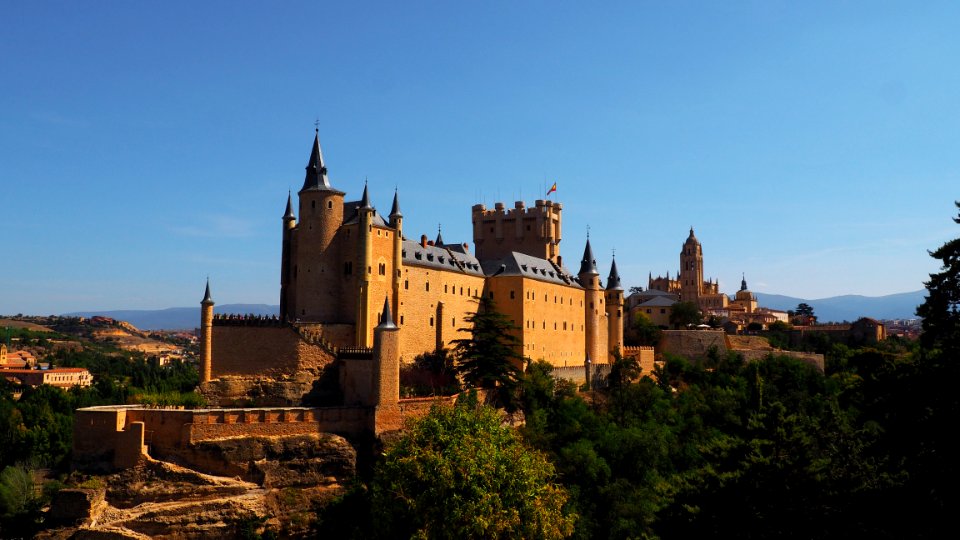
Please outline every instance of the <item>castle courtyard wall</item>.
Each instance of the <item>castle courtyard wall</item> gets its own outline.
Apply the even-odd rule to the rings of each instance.
[[[467,327],[466,318],[477,311],[478,297],[483,293],[484,277],[449,271],[443,271],[435,268],[404,265],[403,278],[400,294],[400,309],[393,316],[395,323],[401,328],[402,336],[400,354],[401,362],[411,362],[415,356],[427,352],[432,352],[438,347],[449,347],[452,340],[468,337],[458,329]]]

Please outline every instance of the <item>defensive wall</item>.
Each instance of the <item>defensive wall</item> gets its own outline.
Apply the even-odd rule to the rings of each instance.
[[[823,354],[779,350],[772,348],[768,344],[763,348],[743,348],[750,347],[753,341],[747,342],[727,335],[722,329],[712,330],[664,330],[657,348],[657,353],[668,353],[678,355],[693,360],[697,360],[705,358],[713,347],[722,356],[731,351],[740,355],[748,362],[761,360],[769,355],[788,356],[812,365],[822,372],[824,371],[824,358]]]
[[[301,407],[226,409],[146,408],[138,405],[104,406],[77,409],[74,420],[73,466],[85,470],[108,471],[133,467],[146,456],[181,463],[212,474],[232,474],[227,465],[197,448],[199,442],[244,437],[269,437],[329,433],[355,438],[365,434],[399,429],[408,419],[422,417],[435,405],[451,405],[457,396],[441,398],[418,398],[401,400],[388,411],[378,411],[377,407],[353,406],[311,408]]]

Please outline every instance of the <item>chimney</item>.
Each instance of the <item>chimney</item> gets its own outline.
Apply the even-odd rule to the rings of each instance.
[[[421,235],[420,243],[421,247],[426,247],[428,242],[427,241],[427,237],[424,233],[424,235]]]
[[[464,252],[467,253],[469,253],[469,244],[465,242],[466,243],[463,243]]]

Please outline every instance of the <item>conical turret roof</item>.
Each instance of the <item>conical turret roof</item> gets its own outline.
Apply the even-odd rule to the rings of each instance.
[[[377,328],[383,328],[390,329],[397,328],[392,318],[390,307],[389,297],[385,297],[381,321]]]
[[[623,288],[621,284],[621,279],[618,272],[615,259],[613,257],[610,273],[608,277],[607,282],[606,290],[616,290],[623,291]]]
[[[319,191],[336,191],[330,184],[327,174],[327,169],[325,165],[319,141],[318,129],[317,130],[306,169],[305,179],[301,192],[310,190]]]
[[[394,195],[392,207],[389,216],[392,219],[396,217],[403,217],[399,207],[398,197],[398,193],[395,189],[395,195]]]
[[[368,188],[366,180],[365,183],[359,209],[364,210],[372,209],[369,198],[368,193]]]
[[[209,283],[209,277],[206,283],[205,294],[201,304],[208,305],[208,304],[213,306],[214,302],[211,295]]]
[[[286,210],[283,218],[285,221],[290,220],[295,220],[296,218],[293,210],[291,193],[288,190],[288,198],[286,206]]]
[[[585,250],[581,262],[581,266],[578,275],[590,274],[595,275],[599,275],[589,239],[589,237],[586,242]]]

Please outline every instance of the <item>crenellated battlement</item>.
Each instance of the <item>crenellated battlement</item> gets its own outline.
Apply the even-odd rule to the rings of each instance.
[[[559,243],[561,239],[561,203],[548,200],[536,200],[534,206],[528,208],[523,201],[515,201],[513,209],[508,209],[503,202],[496,202],[493,209],[488,209],[483,203],[472,206],[472,219],[477,257],[482,260],[503,257],[514,251],[549,260],[556,261],[559,256]]]

